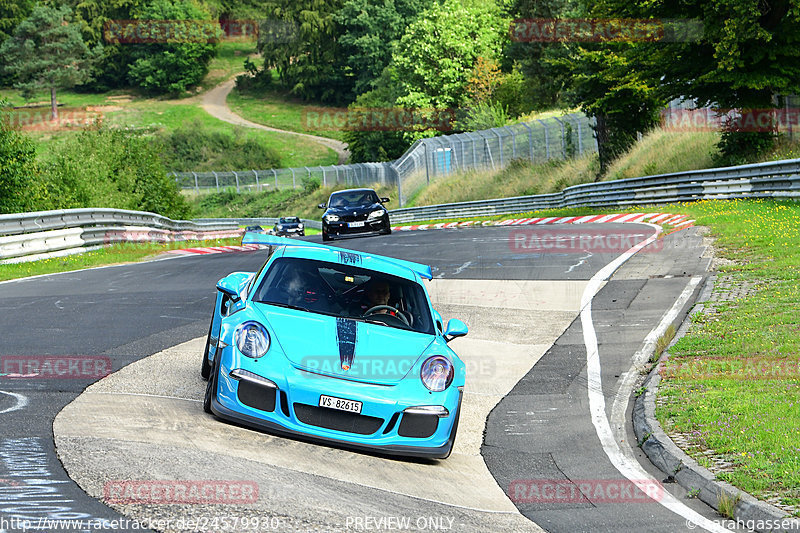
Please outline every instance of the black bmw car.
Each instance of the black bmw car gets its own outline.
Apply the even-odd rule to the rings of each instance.
[[[370,233],[391,234],[391,229],[388,212],[383,205],[389,198],[379,198],[375,190],[363,188],[343,190],[332,193],[327,203],[319,204],[319,208],[326,210],[322,218],[322,236],[324,242],[342,236],[363,233]]]

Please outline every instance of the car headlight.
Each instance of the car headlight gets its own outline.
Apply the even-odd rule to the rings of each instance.
[[[253,321],[247,321],[238,326],[235,334],[236,344],[239,351],[244,355],[251,358],[259,358],[265,356],[270,346],[270,337],[263,325]]]
[[[300,223],[299,225],[298,223],[298,229],[302,230],[303,228],[304,230],[304,224]]]
[[[326,215],[325,217],[325,221],[330,223],[331,222],[335,222],[339,220],[339,216],[335,215]]]
[[[370,219],[379,218],[383,216],[384,212],[383,210],[378,210],[371,212],[368,217]]]
[[[277,229],[280,230],[284,229],[283,228],[283,226],[281,225],[277,225]]]
[[[445,390],[452,383],[454,376],[454,368],[451,362],[446,358],[442,356],[434,356],[427,359],[423,364],[420,372],[420,376],[423,383],[428,389],[434,392],[440,392]]]

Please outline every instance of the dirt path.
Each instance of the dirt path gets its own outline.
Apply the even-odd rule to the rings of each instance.
[[[278,129],[249,121],[234,113],[228,106],[226,102],[227,97],[235,85],[235,77],[218,85],[202,95],[201,105],[205,111],[216,118],[229,123],[240,126],[300,136],[321,144],[334,150],[338,155],[339,164],[345,163],[350,155],[346,144],[334,139]]]

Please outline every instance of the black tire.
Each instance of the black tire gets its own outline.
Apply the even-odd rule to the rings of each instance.
[[[213,324],[213,318],[210,326],[206,342],[201,369],[201,376],[203,380],[208,380],[210,375],[211,369],[211,363],[208,362],[208,358]]]
[[[331,241],[333,240],[331,236],[330,235],[326,233],[322,233],[322,239],[324,242]]]
[[[215,356],[215,360],[212,364],[211,373],[207,385],[204,398],[203,409],[206,413],[213,414],[211,407],[212,401],[216,396],[218,385],[219,358]]]
[[[388,224],[384,229],[380,231],[380,234],[383,235],[388,235],[392,233],[391,228]]]

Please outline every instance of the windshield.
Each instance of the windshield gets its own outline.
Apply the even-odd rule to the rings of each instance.
[[[299,218],[297,217],[283,217],[279,219],[279,223],[297,223],[299,222]]]
[[[379,203],[379,199],[374,191],[369,190],[367,191],[353,191],[336,193],[330,196],[328,207],[342,207],[367,205]]]
[[[416,282],[351,265],[323,262],[297,258],[279,258],[272,263],[253,297],[254,302],[276,305],[304,311],[357,320],[430,334],[434,331],[427,298],[422,287]]]

